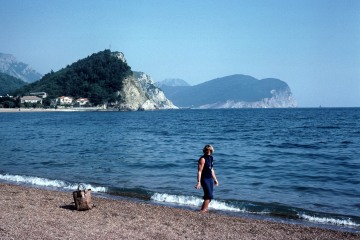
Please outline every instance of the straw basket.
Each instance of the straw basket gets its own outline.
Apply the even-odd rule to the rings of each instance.
[[[84,185],[79,183],[78,190],[73,192],[73,196],[76,208],[78,211],[89,210],[93,208],[91,197],[91,189],[86,189]]]

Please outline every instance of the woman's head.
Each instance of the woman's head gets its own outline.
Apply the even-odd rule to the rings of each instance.
[[[203,153],[205,154],[210,153],[211,155],[214,151],[214,150],[213,146],[208,144],[209,145],[206,145],[203,149]]]

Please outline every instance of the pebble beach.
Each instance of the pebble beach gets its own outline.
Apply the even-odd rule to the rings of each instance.
[[[213,212],[201,213],[197,211],[154,205],[146,203],[123,200],[115,200],[97,197],[92,197],[95,207],[87,211],[76,211],[71,192],[62,192],[0,183],[0,239],[4,240],[13,239],[136,239],[328,239],[360,239],[360,234],[351,232],[345,232],[319,228],[237,217],[221,215]]]

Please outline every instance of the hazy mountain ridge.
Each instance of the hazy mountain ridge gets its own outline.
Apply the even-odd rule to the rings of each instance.
[[[3,73],[0,72],[0,96],[3,96],[7,94],[11,94],[13,92],[17,89],[23,86],[27,85],[28,84],[20,79],[14,77],[7,74]]]
[[[162,88],[160,87],[167,86],[190,86],[190,84],[185,81],[186,80],[176,78],[172,78],[170,79],[164,79],[164,80],[159,82],[155,82],[155,84],[156,86]]]
[[[270,78],[259,80],[250,76],[238,74],[211,80],[194,86],[183,86],[179,87],[173,86],[161,86],[166,95],[173,103],[179,107],[204,108],[259,108],[292,107],[296,107],[297,103],[293,96],[289,86],[285,82],[278,79]]]
[[[42,77],[42,74],[38,73],[27,64],[22,62],[17,61],[17,60],[13,55],[9,54],[0,53],[0,72],[4,73],[22,80],[25,82],[31,83],[38,80]]]

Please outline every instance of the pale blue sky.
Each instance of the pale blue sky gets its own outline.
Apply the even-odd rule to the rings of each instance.
[[[156,82],[168,78],[181,78],[193,85],[216,78],[234,74],[246,74],[260,79],[269,77],[278,78],[288,83],[300,107],[316,107],[320,105],[328,107],[353,106],[360,107],[360,0],[235,0],[209,1],[131,0],[110,0],[100,1],[80,0],[76,1],[62,0],[0,0],[0,52],[13,54],[19,60],[29,64],[43,75],[51,70],[56,71],[73,62],[110,47],[112,51],[120,51],[124,53],[128,63],[133,70],[147,72]]]

